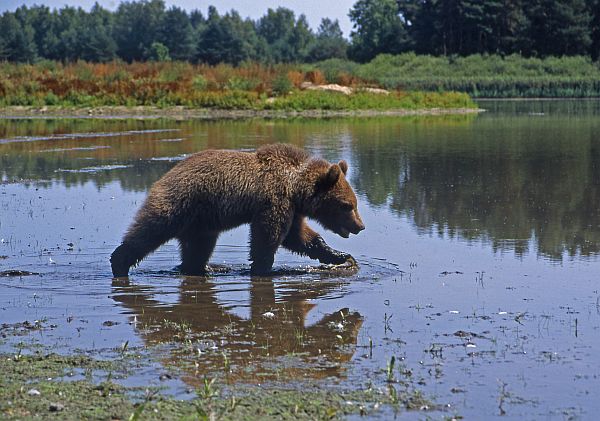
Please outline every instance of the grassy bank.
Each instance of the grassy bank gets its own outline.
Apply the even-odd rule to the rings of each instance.
[[[361,64],[346,60],[333,59],[314,64],[296,65],[283,64],[272,66],[250,63],[235,67],[230,65],[194,65],[184,62],[153,62],[129,64],[117,61],[103,64],[80,62],[69,64],[45,61],[32,65],[7,63],[0,64],[0,106],[59,106],[68,107],[133,106],[183,107],[237,110],[365,110],[452,108],[476,108],[470,98],[531,98],[600,97],[600,66],[586,57],[552,57],[544,59],[526,58],[517,55],[499,56],[437,57],[408,53],[398,55],[380,55],[369,63]],[[301,90],[306,83],[321,85],[333,83],[352,88],[354,94],[346,95],[338,92]],[[391,91],[389,96],[366,91],[372,87],[381,87]]]
[[[367,92],[366,88],[375,85],[356,79],[348,79],[344,85],[352,87],[354,93],[347,95],[339,92],[304,90],[299,89],[306,81],[318,86],[329,82],[319,70],[301,70],[287,65],[275,66],[265,66],[254,64],[238,67],[225,65],[213,66],[194,65],[178,62],[125,64],[120,62],[104,64],[78,63],[66,65],[54,62],[42,62],[35,65],[12,64],[6,63],[0,65],[0,106],[60,106],[64,107],[141,106],[169,107],[174,106],[230,110],[371,110],[451,108],[476,108],[467,94],[451,92],[416,92],[395,90],[387,94]]]
[[[467,93],[473,97],[504,98],[512,97],[531,98],[600,97],[600,66],[587,57],[550,57],[545,59],[527,58],[516,55],[503,57],[496,55],[474,55],[466,57],[438,57],[408,53],[399,55],[380,55],[367,64],[360,64],[345,60],[334,59],[321,62],[306,69],[317,69],[325,75],[326,79],[334,81],[359,80],[376,84],[388,89],[431,91],[454,91]]]

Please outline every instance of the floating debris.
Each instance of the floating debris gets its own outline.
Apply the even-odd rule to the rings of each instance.
[[[21,270],[8,270],[4,271],[0,271],[0,277],[18,277],[23,276],[40,275],[38,274],[40,273]]]
[[[64,410],[65,408],[63,404],[57,403],[50,403],[49,406],[49,411],[52,412],[59,412]]]
[[[440,273],[440,276],[446,276],[454,274],[463,274],[463,272],[458,271],[454,271],[450,272],[448,271],[444,271]]]

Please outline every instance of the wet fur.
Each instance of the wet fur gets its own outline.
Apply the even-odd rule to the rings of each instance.
[[[195,154],[178,164],[152,186],[147,198],[121,242],[110,258],[114,277],[127,276],[130,267],[138,263],[147,255],[172,238],[177,238],[180,244],[182,262],[181,271],[185,274],[203,274],[220,233],[246,223],[251,224],[250,255],[253,274],[263,274],[271,270],[276,250],[281,245],[292,251],[326,263],[342,263],[352,257],[348,254],[331,249],[320,236],[306,224],[305,216],[312,218],[346,238],[350,232],[357,233],[364,228],[356,207],[356,197],[345,177],[347,166],[344,160],[337,164],[331,164],[324,160],[310,157],[305,151],[289,145],[279,144],[262,147],[255,153],[221,150],[209,150]]]

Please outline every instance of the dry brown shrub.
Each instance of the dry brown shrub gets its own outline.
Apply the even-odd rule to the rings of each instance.
[[[304,73],[299,71],[293,70],[287,72],[287,76],[290,82],[297,88],[301,87],[300,86],[304,81]]]
[[[306,79],[314,84],[319,85],[327,84],[327,80],[323,74],[320,70],[313,70],[306,73]]]
[[[355,86],[361,85],[361,80],[356,77],[347,73],[343,72],[345,73],[339,73],[337,77],[337,81],[340,85],[352,87],[357,87]]]

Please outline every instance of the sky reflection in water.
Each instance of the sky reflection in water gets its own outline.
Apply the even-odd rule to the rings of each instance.
[[[394,354],[422,388],[467,417],[498,416],[498,397],[503,384],[511,395],[504,407],[510,417],[590,417],[597,405],[592,392],[598,389],[600,306],[596,282],[600,236],[600,151],[598,107],[594,102],[483,103],[490,111],[479,116],[228,122],[189,122],[118,120],[0,120],[0,256],[0,270],[21,269],[43,274],[24,278],[0,278],[0,320],[5,324],[46,317],[57,326],[39,337],[30,338],[64,351],[77,348],[103,350],[129,341],[133,345],[173,342],[157,357],[161,365],[188,361],[182,383],[195,384],[207,371],[222,370],[224,352],[235,372],[228,380],[250,382],[310,378],[362,387],[369,381],[384,386],[383,367]],[[176,243],[168,243],[134,270],[129,284],[111,283],[108,258],[154,181],[186,155],[208,148],[255,149],[259,144],[290,142],[332,161],[346,158],[367,230],[348,240],[324,234],[331,246],[352,253],[362,265],[358,273],[328,274],[310,269],[314,262],[281,251],[276,257],[277,276],[268,280],[250,280],[247,269],[247,227],[223,234],[212,260],[230,269],[207,280],[179,278],[173,268],[178,264]],[[119,323],[110,327],[102,324],[109,320]]]

